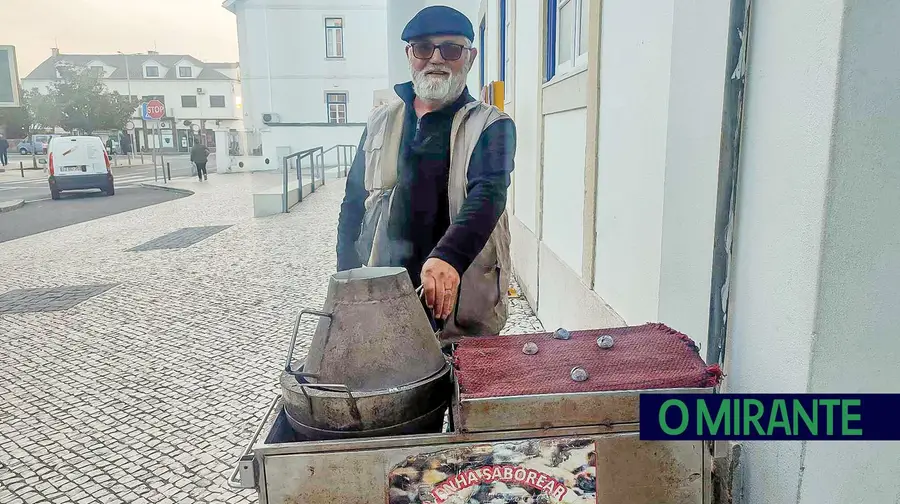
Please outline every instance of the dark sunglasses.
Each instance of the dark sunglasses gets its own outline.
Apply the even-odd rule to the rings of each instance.
[[[439,49],[442,59],[448,61],[455,61],[461,58],[464,50],[469,48],[462,45],[449,42],[444,42],[437,45],[429,42],[418,42],[410,44],[414,57],[424,60],[431,59],[434,53],[435,49]]]

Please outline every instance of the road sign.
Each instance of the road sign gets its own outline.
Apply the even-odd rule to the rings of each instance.
[[[191,130],[195,133],[199,132],[200,130],[200,126],[197,124],[192,124],[191,126]]]
[[[125,126],[127,131],[133,131],[135,128],[135,126],[133,122],[132,121],[128,121]]]
[[[162,102],[154,99],[146,102],[146,112],[150,119],[157,120],[162,118],[165,114],[165,108]]]
[[[0,108],[7,107],[20,107],[19,92],[19,82],[17,70],[15,47],[4,45],[0,47]]]

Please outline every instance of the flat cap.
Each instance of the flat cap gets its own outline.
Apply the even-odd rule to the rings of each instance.
[[[402,40],[408,42],[412,39],[436,35],[461,35],[474,42],[474,30],[471,22],[462,12],[447,6],[429,6],[418,12],[409,22],[404,29],[401,35]]]

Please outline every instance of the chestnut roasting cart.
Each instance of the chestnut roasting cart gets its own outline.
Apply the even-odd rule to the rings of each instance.
[[[275,397],[227,481],[234,488],[256,488],[260,503],[361,504],[595,503],[610,504],[709,504],[711,457],[707,443],[686,441],[641,441],[638,411],[640,393],[712,393],[722,374],[702,361],[692,340],[660,323],[641,326],[462,339],[448,358],[452,369],[452,390],[442,425],[426,433],[311,440],[294,429],[282,395]],[[356,401],[348,391],[348,402]]]

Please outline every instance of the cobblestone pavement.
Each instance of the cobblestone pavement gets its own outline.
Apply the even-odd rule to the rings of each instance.
[[[196,191],[196,195],[51,231],[0,244],[0,295],[21,289],[76,288],[54,291],[60,308],[75,291],[81,301],[65,310],[28,312],[0,313],[0,482],[0,503],[40,502],[232,503],[255,502],[254,490],[232,491],[223,481],[277,389],[277,373],[289,339],[293,317],[303,307],[320,308],[334,263],[335,228],[343,185],[332,181],[288,214],[253,220],[249,175],[215,175],[207,182],[175,181]],[[230,226],[186,248],[128,251],[179,229],[203,226]],[[523,300],[516,299],[507,332],[530,332],[542,329]],[[304,322],[298,353],[307,345],[313,322]],[[24,291],[26,295],[50,295],[45,291]]]

